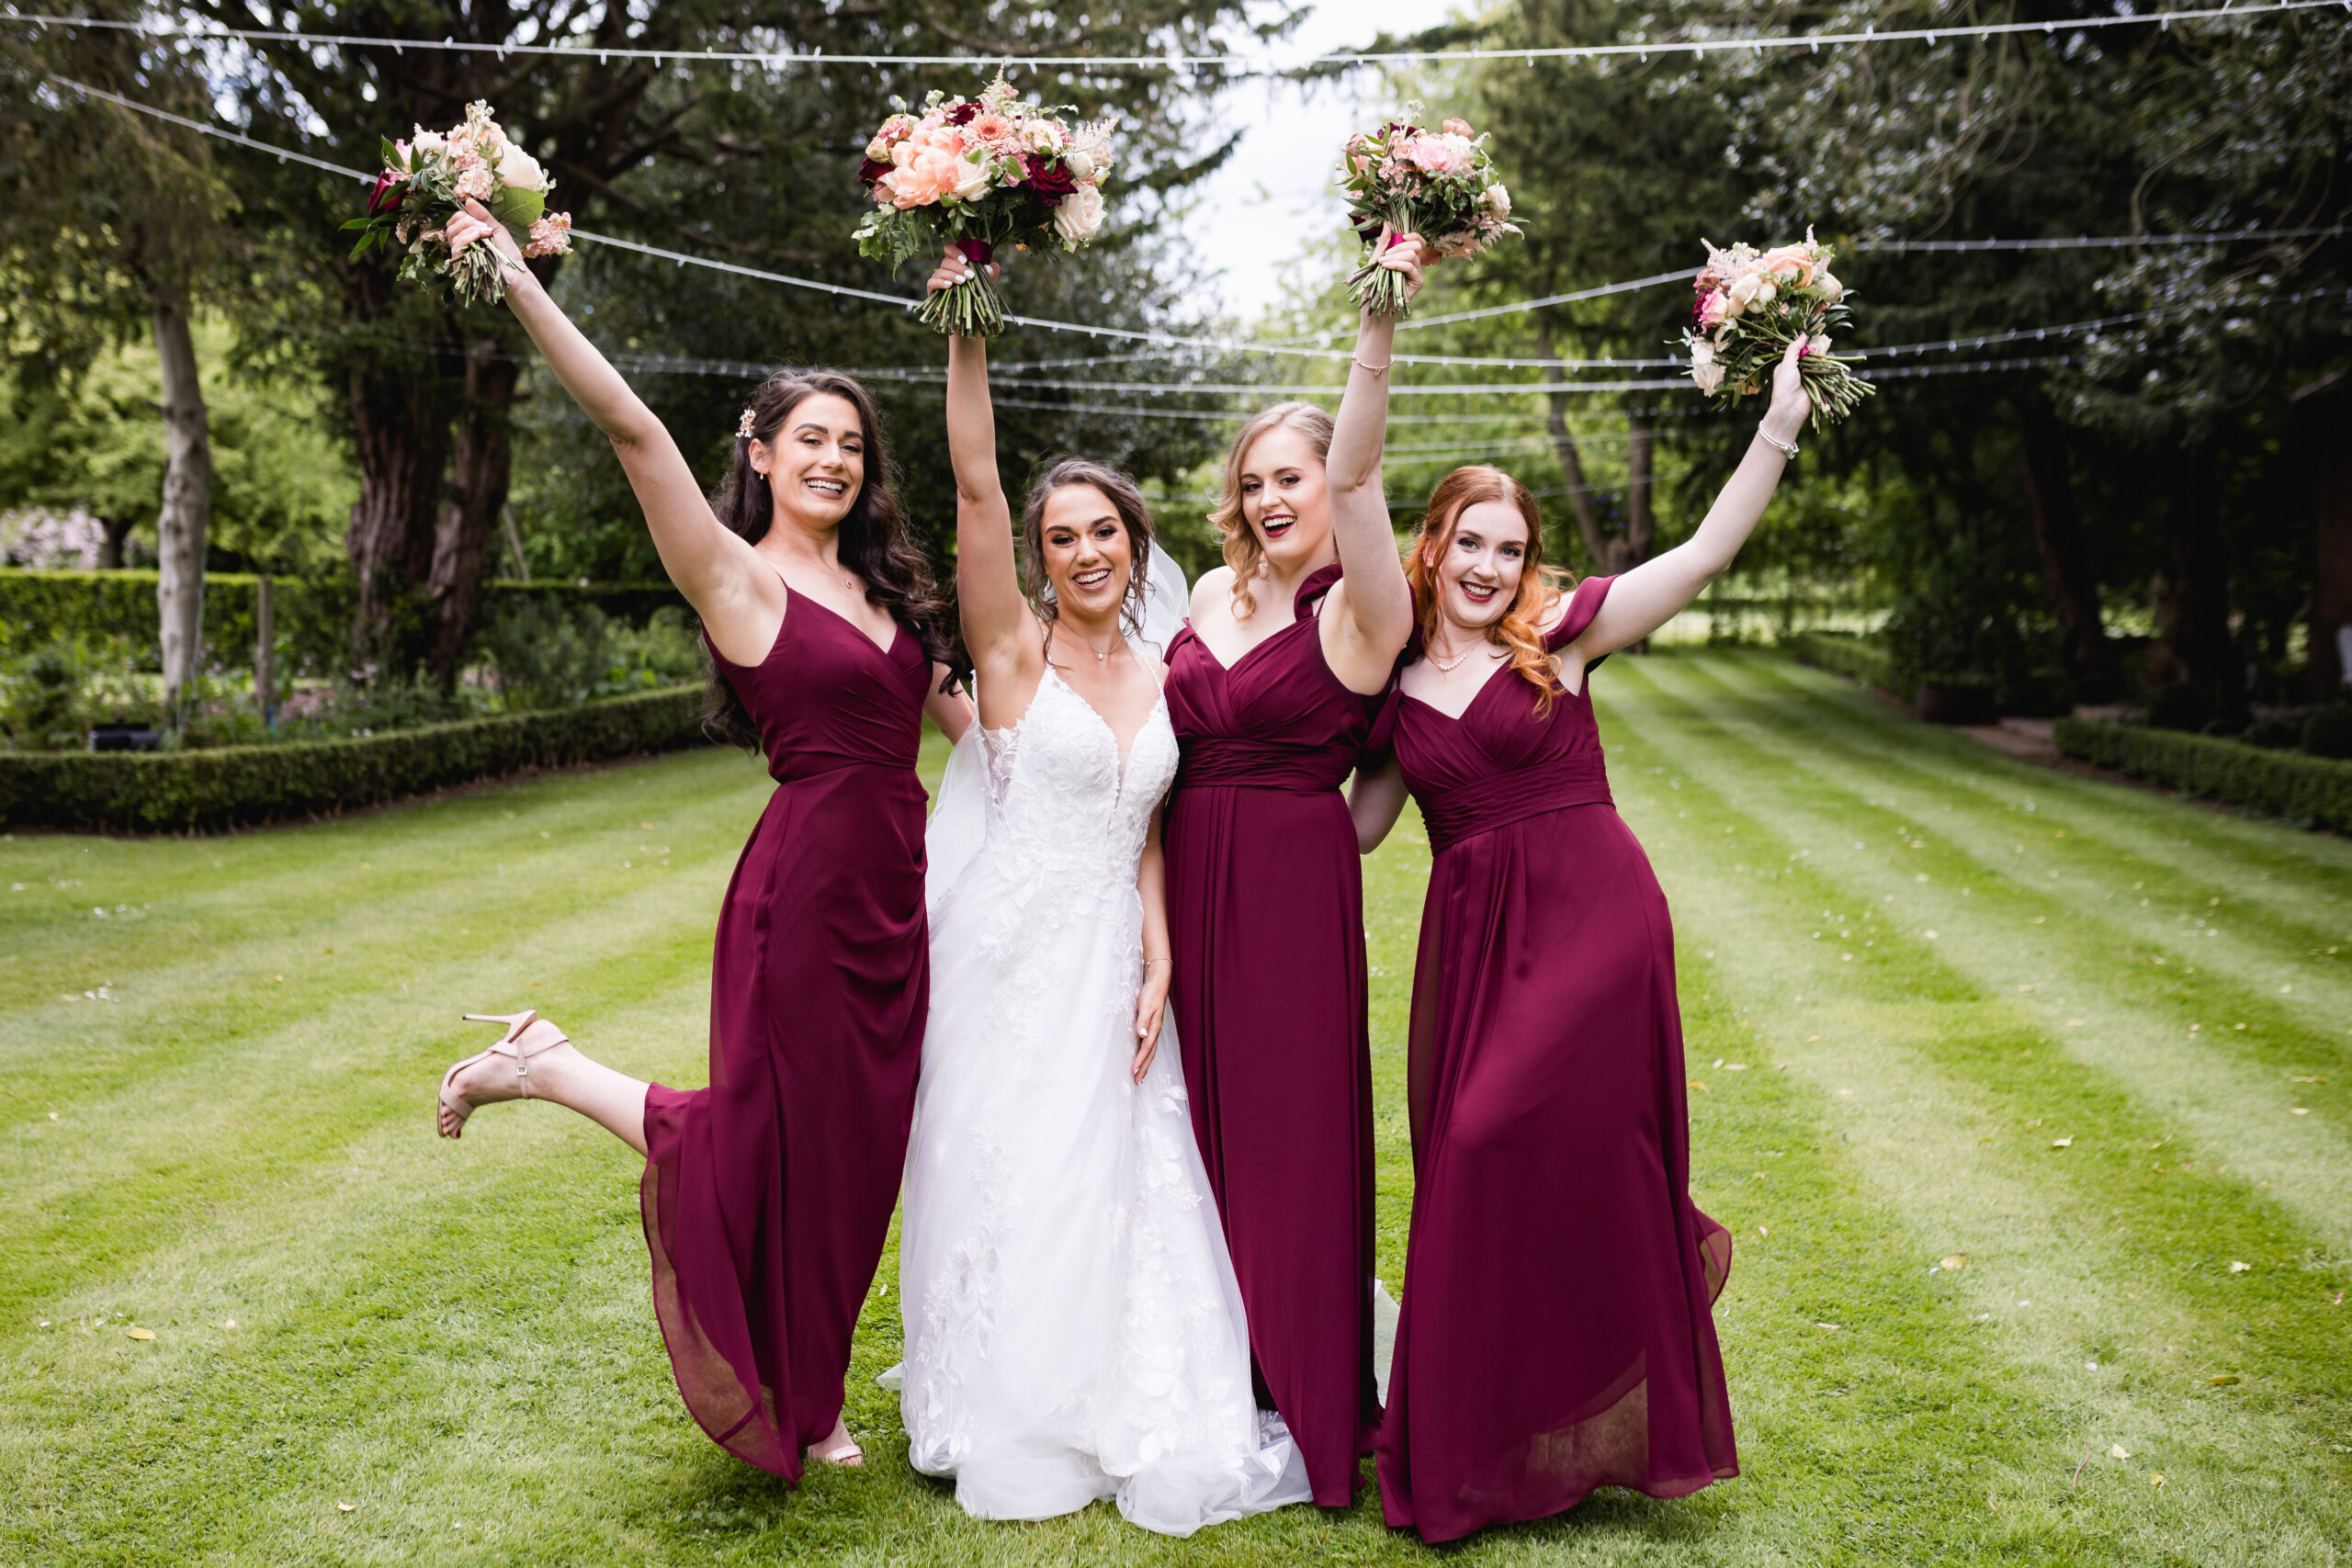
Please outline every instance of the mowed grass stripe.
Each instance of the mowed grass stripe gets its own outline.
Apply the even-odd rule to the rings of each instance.
[[[2223,1273],[2210,1247],[2291,1240],[2259,1195],[2213,1176],[2164,1182],[2137,1166],[2128,1096],[2053,1062],[2045,1032],[1989,997],[1974,1009],[1946,1002],[1936,960],[1924,951],[1854,971],[1803,935],[1804,903],[1871,895],[1808,867],[1778,877],[1718,874],[1706,884],[1705,907],[1727,911],[1745,941],[1736,957],[1752,994],[1788,1012],[1770,1044],[1795,1071],[1815,1078],[1865,1126],[1872,1125],[1887,1190],[1950,1236],[2002,1218],[1963,1273],[1970,1287],[2060,1310],[2032,1359],[2053,1375],[2077,1354],[2106,1368],[2071,1398],[2139,1401],[2161,1417],[2166,1437],[2189,1439],[2216,1481],[2268,1488],[2290,1467],[2321,1497],[2343,1464],[2312,1429],[2311,1417],[2338,1415],[2346,1388],[2342,1317],[2297,1258],[2271,1258],[2245,1277]],[[1613,689],[1608,715],[1634,768],[1619,770],[1621,798],[1660,795],[1691,818],[1757,832],[1708,787],[1710,774],[1736,780],[1748,807],[1771,767],[1713,734],[1702,709],[1683,709],[1645,671]],[[2054,1152],[2040,1135],[2018,1135],[2025,1111],[2070,1102],[2116,1133],[2096,1148]],[[1717,835],[1668,812],[1663,836],[1706,858]],[[1681,790],[1665,790],[1639,771],[1643,761],[1671,756],[1687,770]],[[1795,997],[1821,994],[1825,983],[1842,999],[1810,1015],[1795,1012]],[[2219,1393],[2202,1380],[2214,1363],[2248,1380]],[[2021,1285],[2001,1250],[2042,1260]],[[2309,1546],[2304,1531],[2271,1532],[2267,1551]],[[2270,1428],[2249,1445],[2245,1421]],[[2254,1406],[2255,1415],[2213,1409],[2216,1404]],[[2340,1512],[2313,1519],[2341,1530]]]
[[[1898,842],[1920,842],[1939,829],[1911,829],[1924,815],[1844,786],[1849,774],[1828,748],[1792,739],[1769,725],[1717,717],[1712,726],[1782,761],[1794,781],[1782,804],[1792,820],[1811,822],[1808,848],[1873,879],[1871,906],[1901,914],[1893,924],[1914,937],[1937,930],[1939,951],[1988,985],[2013,987],[2020,1004],[2087,1059],[2143,1077],[2229,1157],[2267,1162],[2259,1175],[2280,1184],[2340,1246],[2352,1238],[2352,1099],[2326,1084],[2295,1081],[2352,1067],[2352,1055],[2308,1024],[2315,1007],[2290,1014],[2214,963],[2165,964],[2079,894],[2053,895],[2036,880],[2003,875],[2003,869],[1912,853],[1894,867],[1853,834],[1894,829]],[[1724,693],[1679,686],[1686,674],[1668,669],[1658,679],[1703,709],[1729,705]],[[1926,886],[1913,866],[1930,866]]]

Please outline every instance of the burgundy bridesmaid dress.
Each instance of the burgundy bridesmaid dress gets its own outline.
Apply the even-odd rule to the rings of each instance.
[[[916,637],[900,626],[888,650],[813,597],[794,593],[768,658],[751,668],[713,657],[756,721],[775,789],[741,856],[723,901],[714,952],[708,1089],[686,1091],[650,1086],[644,1103],[649,1157],[640,1190],[657,1314],[685,1405],[714,1442],[761,1469],[797,1481],[805,1447],[829,1435],[842,1409],[853,1329],[885,1243],[910,1133],[929,987],[922,860],[926,795],[914,769],[931,667]]]
[[[1247,1312],[1260,1397],[1281,1413],[1302,1451],[1316,1503],[1339,1507],[1350,1503],[1379,1416],[1371,1360],[1374,1204],[1371,1092],[1361,869],[1352,823],[1340,791],[1380,704],[1346,688],[1324,661],[1313,605],[1340,576],[1336,563],[1312,573],[1296,592],[1295,623],[1252,648],[1227,670],[1186,626],[1171,642],[1166,696],[1183,757],[1163,825],[1174,976],[1170,1000],[1195,1129]]]
[[[1737,1472],[1729,1405],[1711,1310],[1730,1265],[1731,1236],[1690,1201],[1686,1092],[1668,908],[1641,847],[1612,807],[1588,687],[1538,716],[1533,688],[1507,666],[1497,670],[1458,720],[1410,696],[1395,699],[1393,747],[1428,828],[1433,860],[1419,939],[1409,1035],[1409,1095],[1416,1181],[1408,1258],[1378,1468],[1386,1520],[1434,1542],[1568,1508],[1602,1484],[1663,1497],[1684,1495]],[[1583,581],[1548,645],[1556,651],[1590,625],[1611,580]]]

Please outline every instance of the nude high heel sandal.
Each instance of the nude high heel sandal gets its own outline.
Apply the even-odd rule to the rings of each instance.
[[[454,1077],[466,1069],[493,1056],[513,1059],[522,1099],[533,1098],[528,1066],[532,1057],[570,1042],[554,1023],[541,1019],[534,1010],[509,1015],[462,1015],[465,1021],[504,1024],[505,1034],[490,1047],[452,1066],[444,1076],[438,1094],[438,1106],[454,1119],[454,1130],[441,1132],[444,1136],[458,1138],[475,1106],[453,1089]],[[436,1110],[436,1131],[442,1131]]]

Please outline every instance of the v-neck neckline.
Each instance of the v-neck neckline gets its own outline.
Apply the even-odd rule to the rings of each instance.
[[[906,627],[893,616],[891,638],[888,644],[877,643],[862,626],[804,591],[792,590],[787,582],[788,601],[786,614],[788,619],[794,599],[812,604],[845,626],[862,641],[888,659],[895,649]]]
[[[1415,703],[1452,723],[1460,725],[1496,683],[1508,673],[1516,673],[1509,660],[1496,662],[1484,682],[1459,712],[1452,713],[1425,699],[1409,693],[1400,693],[1406,700]],[[1577,692],[1561,691],[1557,695],[1572,700],[1582,695],[1587,682],[1581,682]],[[1584,673],[1589,681],[1589,668]]]

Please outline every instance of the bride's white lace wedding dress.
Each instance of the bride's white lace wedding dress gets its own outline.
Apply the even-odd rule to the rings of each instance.
[[[1110,725],[1050,669],[1014,728],[967,735],[955,761],[986,820],[977,849],[953,845],[955,782],[944,788],[933,838],[932,1002],[905,1185],[899,1273],[906,1350],[900,1402],[914,1467],[956,1481],[957,1500],[976,1517],[1025,1520],[1060,1515],[1109,1496],[1132,1523],[1173,1535],[1309,1497],[1303,1466],[1278,1417],[1254,1408],[1244,1311],[1193,1136],[1172,1026],[1140,1086],[1129,1077],[1142,949],[1136,869],[1151,813],[1175,775],[1179,749],[1161,701],[1123,759]]]

